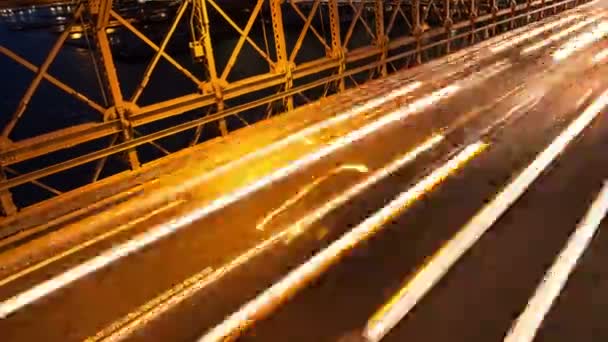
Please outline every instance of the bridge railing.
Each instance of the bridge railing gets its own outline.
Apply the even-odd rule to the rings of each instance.
[[[0,55],[33,73],[33,80],[26,86],[13,111],[5,111],[0,143],[0,202],[3,215],[17,215],[19,210],[119,173],[140,168],[142,164],[277,114],[403,68],[412,66],[494,35],[580,4],[584,0],[443,0],[299,1],[259,0],[242,1],[235,9],[234,2],[215,0],[184,0],[165,12],[154,7],[147,13],[128,16],[110,0],[92,0],[76,4],[70,21],[56,37],[46,57],[37,65],[16,51],[28,42],[18,41],[18,46],[0,46]],[[69,65],[61,51],[73,49],[68,43],[75,36],[85,40],[92,61],[86,68],[73,68],[76,75],[53,74],[51,65],[59,58]],[[61,93],[66,104],[59,106],[60,96],[52,97],[52,106],[61,108],[63,119],[46,116],[44,104],[31,108],[37,93],[48,91],[43,86],[51,85]],[[136,41],[152,53],[133,78],[133,65],[119,59]],[[99,86],[83,90],[78,88],[79,72],[94,74]],[[49,120],[48,128],[30,129],[36,120]],[[191,54],[173,53],[174,46],[189,46]],[[115,46],[117,38],[127,39],[127,44]]]

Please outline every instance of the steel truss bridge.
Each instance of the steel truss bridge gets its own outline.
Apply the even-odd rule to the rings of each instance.
[[[45,1],[15,0],[0,3],[0,110],[11,108],[0,119],[0,340],[14,341],[304,341],[506,341],[605,341],[608,337],[604,316],[608,302],[608,273],[605,268],[608,203],[608,13],[606,1],[558,0],[317,0]]]

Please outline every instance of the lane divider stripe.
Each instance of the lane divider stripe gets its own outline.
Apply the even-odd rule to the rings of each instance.
[[[608,104],[608,90],[606,90],[578,117],[510,183],[489,203],[480,210],[449,242],[445,244],[413,278],[384,306],[369,320],[363,334],[369,341],[379,341],[407,315],[415,306],[443,277],[449,270],[514,203],[571,142],[587,127]]]
[[[565,285],[570,275],[588,246],[608,211],[608,182],[605,182],[599,194],[594,201],[585,216],[569,239],[565,247],[558,256],[555,262],[547,272],[524,310],[515,322],[504,340],[506,342],[532,342],[545,317]]]
[[[484,150],[488,145],[482,142],[478,142],[465,148],[453,158],[443,165],[436,169],[408,190],[402,193],[385,207],[380,210],[324,249],[252,300],[243,306],[224,321],[199,339],[200,342],[211,342],[233,340],[245,329],[257,321],[268,315],[312,281],[320,276],[332,266],[344,258],[355,247],[386,227],[385,223],[397,216],[408,208],[422,196],[436,187],[451,174],[462,167],[469,161]]]

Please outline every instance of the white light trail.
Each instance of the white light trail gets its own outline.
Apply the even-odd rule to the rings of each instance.
[[[606,91],[597,99],[577,118],[510,183],[489,203],[480,210],[449,242],[445,244],[413,278],[384,306],[369,320],[363,335],[371,342],[379,341],[406,316],[417,303],[422,299],[449,270],[513,204],[540,175],[543,171],[597,116],[608,104],[608,91]]]
[[[309,225],[313,223],[331,210],[344,203],[367,188],[415,159],[419,155],[424,152],[431,149],[444,139],[443,135],[438,135],[430,138],[401,157],[395,160],[388,165],[376,171],[362,182],[354,186],[349,190],[328,203],[329,207],[325,205],[311,215],[307,215],[308,219],[303,219],[289,228],[281,231],[268,238],[231,261],[227,264],[215,270],[212,274],[197,281],[188,289],[188,293],[179,298],[186,298],[201,289],[219,280],[225,275],[240,267],[263,253],[272,249],[280,242],[293,237],[294,230],[301,231],[303,225]],[[117,340],[129,334],[134,329],[129,329],[112,335],[111,341]],[[311,219],[313,215],[315,219]]]
[[[323,205],[300,219],[288,228],[288,239],[292,239],[302,234],[309,227],[328,214],[332,211],[350,200],[381,180],[392,174],[407,164],[413,161],[422,153],[432,148],[445,139],[443,135],[436,135],[426,141],[401,157],[395,160],[385,167],[375,172],[363,181],[350,188],[346,191],[330,200]]]
[[[254,192],[266,187],[273,183],[299,171],[308,166],[352,143],[362,139],[395,122],[402,120],[439,101],[456,93],[460,88],[455,85],[449,85],[413,102],[404,108],[390,113],[374,121],[369,124],[336,139],[329,144],[250,184],[236,190],[182,216],[168,223],[160,225],[136,236],[132,239],[107,251],[92,259],[10,298],[0,303],[0,318],[4,317],[67,285],[112,263],[186,227],[190,224],[248,196]]]
[[[485,143],[479,142],[468,146],[453,158],[424,178],[410,189],[402,193],[387,205],[317,254],[283,278],[261,294],[243,306],[224,321],[199,339],[199,342],[215,342],[235,338],[247,327],[251,326],[255,321],[270,313],[313,280],[322,274],[330,267],[346,256],[349,251],[384,228],[387,222],[403,212],[424,194],[430,191],[450,175],[462,167],[487,147]]]
[[[600,40],[608,35],[608,22],[601,22],[601,23],[589,31],[579,35],[573,38],[557,50],[552,56],[555,61],[560,61],[570,56],[576,52]]]
[[[268,224],[277,216],[296,203],[326,180],[334,175],[335,175],[344,171],[352,171],[360,173],[367,173],[369,170],[364,164],[347,164],[333,169],[327,174],[317,178],[312,182],[303,187],[293,196],[286,201],[280,206],[261,219],[255,228],[261,231],[263,231]]]
[[[521,315],[520,315],[504,340],[506,342],[532,342],[542,322],[566,283],[570,274],[574,269],[578,261],[588,246],[608,211],[608,183],[604,183],[603,187],[585,216],[569,239],[566,246],[560,253],[555,262],[548,271]]]
[[[566,37],[572,33],[581,29],[586,26],[595,22],[600,19],[603,15],[597,15],[580,22],[565,29],[539,42],[533,44],[523,49],[521,53],[522,55],[529,54],[550,44],[558,41]]]
[[[580,18],[580,14],[571,14],[571,15],[553,22],[548,23],[539,27],[525,32],[515,37],[499,43],[500,44],[489,48],[491,51],[495,53],[503,51],[520,43],[543,33],[551,29],[556,27],[570,22]]]
[[[608,48],[605,48],[594,56],[592,61],[594,64],[598,64],[604,61],[608,58]]]

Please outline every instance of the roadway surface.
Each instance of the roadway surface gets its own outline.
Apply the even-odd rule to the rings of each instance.
[[[119,341],[215,341],[228,337],[251,341],[446,341],[498,341],[508,336],[513,341],[607,341],[608,328],[603,321],[608,303],[608,278],[603,218],[608,196],[602,189],[608,175],[608,11],[587,9],[566,12],[441,60],[379,81],[371,91],[381,95],[335,114],[334,121],[316,121],[289,142],[275,142],[259,149],[270,153],[246,157],[211,175],[201,186],[130,223],[117,223],[99,236],[37,259],[32,258],[0,270],[0,340],[5,341]],[[570,248],[564,249],[573,233],[581,231]],[[54,239],[40,239],[52,249]],[[145,200],[137,199],[127,205],[136,206]],[[9,260],[10,250],[0,260]]]

